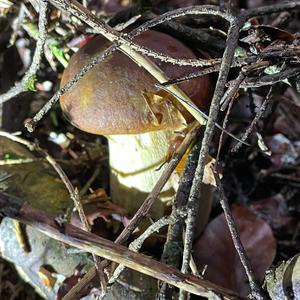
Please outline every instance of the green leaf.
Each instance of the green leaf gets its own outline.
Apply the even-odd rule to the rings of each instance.
[[[49,47],[53,54],[57,59],[63,66],[65,68],[66,68],[68,64],[68,60],[66,58],[63,50],[56,45],[55,44],[51,44]]]

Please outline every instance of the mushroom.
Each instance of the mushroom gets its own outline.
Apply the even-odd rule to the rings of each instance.
[[[111,171],[111,195],[113,201],[127,208],[132,215],[137,210],[160,176],[161,172],[157,169],[164,162],[170,141],[174,138],[174,132],[184,129],[194,118],[170,95],[163,91],[159,91],[155,88],[156,80],[142,68],[122,53],[116,51],[114,54],[88,72],[76,85],[62,96],[60,100],[61,107],[66,116],[72,124],[83,131],[107,137],[109,146],[109,160]],[[136,37],[133,41],[138,44],[169,55],[180,58],[195,58],[194,53],[185,45],[169,35],[159,32],[150,30]],[[63,74],[61,84],[62,86],[76,74],[94,56],[107,48],[110,44],[103,37],[99,36],[90,41],[71,57],[69,64]],[[200,109],[207,109],[212,91],[210,76],[203,76],[192,81],[181,83],[179,86]],[[166,207],[166,203],[172,199],[174,192],[172,184],[168,181],[161,193],[159,199],[151,210],[151,214],[154,219],[161,217]],[[151,59],[170,79],[185,75],[195,70],[191,67],[180,67],[154,59]]]

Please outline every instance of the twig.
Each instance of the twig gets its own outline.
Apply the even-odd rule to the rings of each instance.
[[[134,61],[143,67],[155,78],[161,83],[168,81],[168,79],[162,71],[152,62],[135,51],[135,50],[143,48],[142,47],[132,43],[130,39],[158,23],[167,20],[165,15],[163,15],[154,20],[148,22],[130,33],[126,39],[121,34],[104,23],[95,18],[95,16],[75,1],[59,0],[50,0],[62,9],[73,14],[112,41],[115,43],[103,53],[97,56],[76,75],[48,101],[40,111],[35,115],[33,119],[29,120],[25,123],[26,128],[31,132],[33,131],[37,122],[49,111],[53,104],[57,102],[60,96],[61,96],[68,90],[91,69],[118,48],[122,51]],[[200,124],[205,124],[205,121],[197,110],[193,109],[192,106],[187,104],[188,103],[192,104],[192,102],[185,93],[176,86],[171,86],[166,89],[178,96],[177,100],[198,120]],[[211,11],[216,15],[223,15],[216,7],[206,6],[194,8],[194,14],[204,14]],[[171,19],[185,13],[193,13],[190,11],[180,9],[178,13],[175,11],[168,13],[167,17]],[[160,58],[157,54],[155,58]],[[181,101],[181,99],[185,99],[185,101]]]
[[[182,208],[186,207],[187,202],[192,184],[199,156],[200,146],[199,141],[191,150],[187,158],[183,173],[180,178],[179,185],[174,201],[172,208],[172,215]],[[179,263],[181,258],[183,249],[183,245],[182,241],[184,221],[183,219],[179,219],[176,223],[171,223],[168,228],[167,239],[165,243],[161,261],[170,265],[177,268],[179,267]],[[170,287],[163,282],[160,288],[156,299],[169,299],[166,297],[172,293],[172,292]]]
[[[79,216],[85,230],[91,232],[91,227],[86,218],[81,201],[77,188],[74,187],[65,173],[58,163],[49,155],[47,151],[41,148],[36,144],[19,137],[17,137],[9,133],[0,130],[0,136],[3,136],[12,140],[20,143],[26,146],[29,150],[38,152],[43,156],[54,169],[66,187],[70,195],[70,197],[73,201],[75,207],[79,214]],[[105,275],[102,268],[100,259],[93,255],[101,284],[103,291],[107,290],[106,289],[106,282]]]
[[[243,82],[245,78],[245,74],[242,72],[240,72],[237,78],[231,82],[228,88],[224,94],[220,102],[221,102],[221,106],[220,110],[224,112],[226,108],[230,102],[235,96],[237,92],[240,87],[241,83]],[[224,129],[224,125],[223,123],[223,127]]]
[[[215,164],[218,165],[220,155],[222,146],[223,144],[224,132],[221,132],[219,140],[217,153],[216,158]],[[227,124],[229,117],[234,101],[234,100],[232,97],[231,100],[229,103],[227,111],[223,121],[223,127],[225,128]]]
[[[40,6],[39,11],[39,25],[38,23],[39,31],[39,36],[36,43],[36,48],[33,56],[32,63],[20,82],[14,84],[16,85],[10,89],[6,92],[0,96],[0,104],[1,104],[11,99],[24,91],[28,91],[30,86],[35,82],[36,75],[38,70],[39,70],[44,50],[44,46],[47,35],[47,12],[48,4],[46,0],[40,0],[39,2]]]
[[[177,214],[172,215],[169,217],[164,217],[160,219],[152,224],[136,239],[132,242],[130,244],[128,248],[130,250],[137,252],[139,251],[143,244],[146,239],[156,232],[157,232],[162,228],[167,225],[172,224],[177,221],[179,217],[178,212],[177,213]],[[123,265],[119,265],[115,270],[113,274],[110,278],[108,282],[109,284],[113,284],[125,268],[125,266]],[[181,214],[181,219],[184,215],[185,214]]]
[[[33,227],[50,237],[67,244],[87,252],[90,252],[96,255],[118,263],[147,275],[166,282],[177,287],[184,289],[194,294],[208,297],[212,291],[230,299],[239,299],[238,295],[231,291],[204,280],[191,275],[186,275],[173,268],[156,261],[151,258],[139,253],[132,252],[125,247],[105,239],[67,223],[62,224],[57,222],[55,218],[41,210],[34,208],[27,204],[22,204],[20,199],[4,193],[0,193],[0,216],[13,218]]]
[[[271,87],[265,99],[255,117],[252,121],[250,125],[247,129],[243,136],[242,135],[241,140],[245,141],[249,136],[253,130],[253,129],[264,114],[272,99],[272,94],[273,88]],[[237,143],[231,151],[233,152],[233,153],[238,151],[242,145],[240,142],[238,143]]]
[[[247,16],[247,18],[250,18],[256,16],[261,16],[266,14],[279,13],[283,11],[286,11],[296,9],[300,9],[300,1],[298,0],[294,1],[289,1],[284,3],[280,3],[275,5],[264,6],[247,10],[248,11],[244,11]]]
[[[197,107],[194,103],[186,102],[186,100],[185,99],[180,97],[174,93],[170,91],[164,86],[160,84],[156,84],[156,86],[164,90],[169,93],[177,99],[181,101],[182,102],[184,102],[200,115],[201,115],[204,120],[209,120],[209,116],[204,112]],[[250,144],[246,143],[243,141],[241,141],[241,140],[216,122],[215,123],[214,125],[219,129],[234,139],[248,146],[250,146]]]
[[[216,65],[202,69],[196,72],[191,73],[185,76],[170,80],[161,84],[162,86],[166,86],[166,87],[171,85],[176,84],[199,77],[212,73],[217,72],[220,70],[220,64],[216,64]]]
[[[268,85],[272,85],[276,83],[284,80],[291,77],[294,77],[300,74],[300,67],[298,66],[296,67],[292,67],[288,68],[285,70],[275,74],[267,75],[262,76],[257,78],[247,78],[241,83],[240,88],[251,88],[264,86]]]
[[[199,206],[199,201],[201,201],[201,185],[203,177],[206,160],[209,150],[209,146],[212,139],[213,133],[219,110],[221,97],[222,97],[227,78],[234,55],[237,44],[240,26],[244,23],[245,18],[242,13],[238,19],[233,18],[228,31],[226,46],[223,56],[221,67],[211,105],[209,117],[203,139],[197,167],[195,173],[188,201],[189,205],[189,209],[186,224],[186,233],[184,243],[184,247],[182,267],[181,269],[183,273],[187,273],[191,254],[194,235],[194,228]],[[180,299],[186,299],[186,293],[182,290],[180,293]]]
[[[91,185],[98,176],[100,173],[101,169],[100,165],[97,165],[92,175],[88,180],[80,191],[80,193],[79,193],[81,197],[85,195],[87,192]]]
[[[120,49],[126,54],[134,54],[133,50],[140,53],[160,60],[166,62],[183,66],[202,66],[214,64],[214,60],[198,59],[182,59],[169,56],[136,44],[130,41],[123,35],[114,30],[105,23],[100,21],[91,13],[75,0],[50,0],[54,5],[74,15],[84,22],[95,29],[111,41],[116,41],[121,43]],[[201,6],[193,6],[174,10],[170,12],[167,12],[158,17],[153,19],[140,27],[138,34],[152,27],[162,23],[182,16],[193,15],[201,15],[206,14],[220,16],[230,22],[232,21],[232,17],[226,13],[220,11],[217,6],[207,5],[203,5]]]
[[[215,170],[212,170],[214,174],[215,179],[220,196],[220,201],[230,233],[236,250],[239,256],[241,262],[244,268],[249,281],[250,286],[251,290],[251,295],[254,299],[261,300],[268,299],[265,294],[255,277],[245,250],[240,239],[235,222],[233,217],[226,197],[220,180],[219,175]]]
[[[225,45],[225,41],[223,37],[217,36],[211,33],[211,29],[198,27],[197,28],[191,27],[187,25],[182,22],[174,20],[171,20],[164,23],[159,24],[155,26],[158,30],[162,30],[164,32],[170,32],[174,33],[174,37],[183,38],[183,40],[187,39],[194,44],[195,43],[199,45],[200,49],[206,50],[213,55],[217,56],[224,51]],[[157,18],[155,17],[159,16],[151,11],[148,11],[143,14],[143,18],[147,20]],[[215,59],[210,59],[210,63],[215,63]],[[146,25],[147,23],[143,24]]]
[[[22,158],[18,159],[14,159],[0,160],[0,166],[8,165],[23,164],[35,162],[39,160],[40,159],[32,158]]]
[[[66,92],[75,84],[90,70],[94,67],[100,62],[102,61],[117,49],[117,45],[112,45],[102,53],[101,54],[96,56],[92,59],[90,61],[87,65],[82,68],[78,74],[77,74],[70,80],[51,97],[51,98],[33,118],[25,122],[25,126],[29,132],[33,132],[35,128],[36,125],[51,108],[59,99],[62,95]]]

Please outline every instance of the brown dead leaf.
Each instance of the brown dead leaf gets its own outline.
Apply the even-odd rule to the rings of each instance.
[[[243,296],[247,296],[250,290],[244,270],[240,262],[239,257],[235,249],[223,213],[209,223],[200,239],[195,243],[194,250],[194,257],[197,267],[200,272],[207,266],[204,276],[204,278],[222,286],[236,291]],[[275,256],[276,250],[276,242],[273,236],[270,226],[248,209],[235,206],[232,211],[234,217],[241,237],[242,242],[245,248],[256,276],[262,282],[265,272],[271,265]]]
[[[250,208],[254,213],[262,218],[268,222],[273,229],[278,229],[283,227],[287,227],[292,223],[292,218],[289,212],[288,206],[286,201],[282,195],[283,194],[277,194],[270,197],[254,201],[251,205]]]
[[[108,226],[112,226],[115,233],[120,229],[120,224],[127,225],[129,221],[127,217],[127,210],[113,203],[109,200],[105,199],[98,199],[97,194],[93,194],[93,196],[89,196],[93,199],[93,202],[83,204],[84,211],[86,216],[89,223],[92,227],[92,231],[97,234],[101,236],[106,237],[108,233],[107,230]],[[71,220],[71,224],[78,227],[83,229],[83,226],[80,220],[78,213],[77,212],[72,215]],[[98,201],[95,200],[97,197]],[[100,190],[97,191],[101,192]]]
[[[270,158],[272,163],[272,167],[275,168],[280,168],[284,166],[291,165],[295,165],[298,159],[299,155],[291,141],[284,135],[280,133],[274,135],[267,138],[266,137],[266,142],[268,147],[272,153],[271,157]]]
[[[94,189],[93,193],[88,196],[88,199],[91,200],[96,200],[100,198],[106,198],[108,197],[106,192],[103,188],[99,188],[95,190]]]

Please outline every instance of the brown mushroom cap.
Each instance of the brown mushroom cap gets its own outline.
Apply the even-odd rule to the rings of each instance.
[[[158,91],[155,87],[156,80],[145,70],[122,53],[116,52],[89,71],[80,81],[61,97],[60,102],[62,109],[73,125],[87,132],[104,135],[121,134],[133,134],[166,129],[177,130],[185,121],[190,122],[192,119],[188,112],[171,96],[162,91]],[[148,31],[133,39],[136,43],[171,56],[181,58],[195,58],[193,52],[179,41],[168,35],[154,31]],[[109,44],[103,37],[99,36],[90,41],[75,54],[71,58],[68,66],[62,76],[61,87],[84,67],[93,56],[108,48]],[[181,83],[179,87],[202,109],[207,108],[207,104],[211,97],[212,90],[209,76],[203,76],[188,82]],[[152,59],[165,73],[171,79],[185,75],[196,70],[195,68],[178,66]]]

